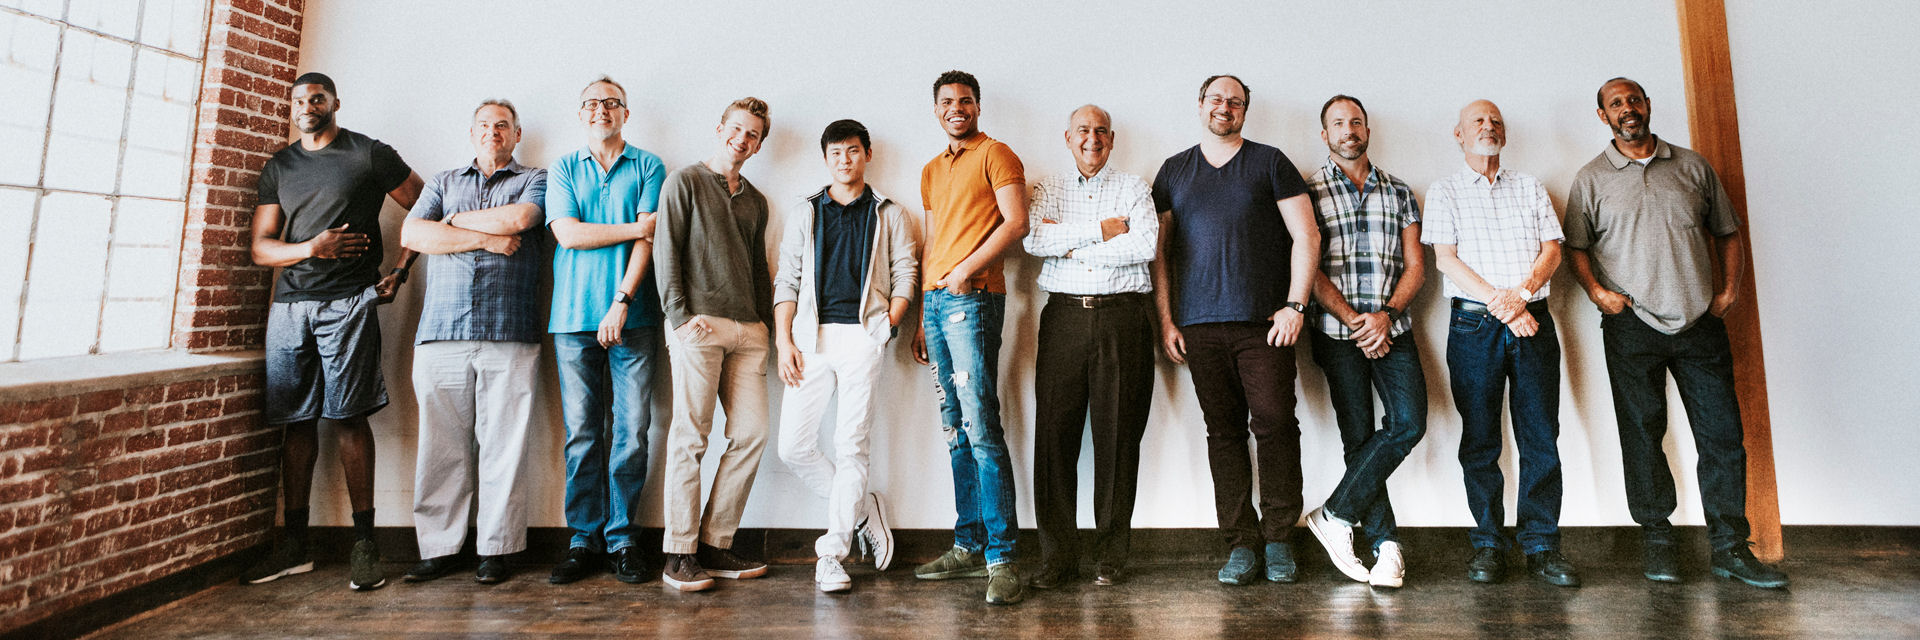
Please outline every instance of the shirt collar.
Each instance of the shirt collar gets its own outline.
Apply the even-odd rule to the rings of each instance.
[[[621,158],[637,161],[640,159],[640,149],[630,143],[626,143],[620,155]],[[576,152],[575,156],[577,162],[595,162],[591,149],[585,148],[581,148]]]
[[[1477,171],[1470,165],[1463,164],[1460,173],[1472,184],[1486,184],[1490,185],[1496,183],[1509,173],[1509,169],[1503,165],[1500,169],[1497,170],[1493,180],[1490,182],[1484,175]]]
[[[1330,178],[1335,178],[1351,187],[1352,182],[1345,172],[1337,163],[1331,154],[1325,159],[1324,168]],[[1369,187],[1379,184],[1383,179],[1383,172],[1370,161],[1367,175],[1361,184],[1362,188]]]
[[[988,139],[986,135],[983,131],[976,130],[973,134],[961,141],[960,146],[960,152],[956,152],[950,147],[942,153],[944,157],[951,158],[956,156],[963,152],[972,150],[978,147]]]
[[[515,175],[523,173],[529,170],[529,168],[510,158],[509,163],[495,173],[504,172]],[[467,166],[462,172],[464,174],[476,174],[481,172],[476,159]],[[493,176],[482,176],[490,178]]]
[[[1113,170],[1110,162],[1104,166],[1092,176],[1085,176],[1080,174],[1077,167],[1075,173],[1073,174],[1076,179],[1075,184],[1082,185],[1095,185],[1103,183],[1111,174]]]
[[[1619,171],[1636,162],[1645,163],[1649,162],[1654,158],[1671,158],[1671,149],[1665,141],[1656,137],[1656,147],[1653,155],[1648,158],[1637,160],[1629,158],[1623,153],[1619,151],[1613,141],[1609,141],[1603,152],[1612,167]]]

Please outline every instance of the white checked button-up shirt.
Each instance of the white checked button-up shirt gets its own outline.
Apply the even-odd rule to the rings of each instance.
[[[1100,295],[1149,292],[1152,288],[1148,265],[1155,255],[1159,228],[1148,185],[1140,177],[1108,167],[1090,178],[1075,174],[1048,177],[1035,185],[1030,212],[1029,235],[1022,241],[1027,252],[1044,260],[1037,284],[1045,291],[1075,295]],[[1100,221],[1116,217],[1126,217],[1129,231],[1104,241]]]
[[[1534,176],[1501,168],[1492,182],[1469,167],[1437,181],[1428,189],[1421,242],[1430,245],[1456,245],[1458,258],[1494,288],[1516,288],[1530,275],[1542,242],[1562,240],[1561,227],[1545,188]],[[1443,290],[1449,296],[1482,302],[1448,277]],[[1542,283],[1529,301],[1545,300],[1549,295],[1550,284]]]

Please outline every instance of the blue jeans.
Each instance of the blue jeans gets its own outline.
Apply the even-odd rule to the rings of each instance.
[[[1501,321],[1486,313],[1452,309],[1447,357],[1453,396],[1463,422],[1459,454],[1468,502],[1477,524],[1468,534],[1474,548],[1506,546],[1498,528],[1504,523],[1504,479],[1499,461],[1503,448],[1501,410],[1503,395],[1509,395],[1514,438],[1519,450],[1517,539],[1525,554],[1559,548],[1559,517],[1563,492],[1561,468],[1557,448],[1560,383],[1560,350],[1553,321],[1543,300],[1527,306],[1540,328],[1533,337],[1517,337]]]
[[[932,364],[941,412],[941,423],[949,444],[956,508],[955,545],[976,553],[984,549],[989,565],[1014,561],[1018,528],[1011,460],[1000,422],[1000,405],[997,395],[997,356],[1000,347],[1005,295],[977,290],[967,295],[956,295],[940,289],[924,293],[923,323],[928,358]]]
[[[1666,379],[1669,371],[1677,384],[1699,456],[1697,473],[1709,539],[1714,551],[1743,546],[1751,535],[1745,505],[1746,457],[1729,342],[1723,320],[1707,314],[1681,333],[1669,335],[1652,328],[1630,311],[1602,317],[1603,340],[1619,429],[1629,510],[1650,543],[1673,543],[1669,519],[1676,506],[1675,484],[1663,446],[1668,425]]]
[[[1368,359],[1352,340],[1337,340],[1315,329],[1311,334],[1313,358],[1326,376],[1328,390],[1343,444],[1346,472],[1325,503],[1325,510],[1343,520],[1360,523],[1375,550],[1385,541],[1397,540],[1396,523],[1384,484],[1426,432],[1427,390],[1415,335],[1410,331],[1392,339],[1388,354],[1378,359]],[[1385,411],[1379,429],[1375,430],[1373,392],[1377,390]]]
[[[639,529],[636,519],[648,466],[651,391],[660,339],[659,326],[631,328],[622,333],[622,343],[607,349],[600,346],[594,332],[553,333],[567,436],[564,447],[566,463],[565,518],[573,532],[569,547],[612,552],[632,546]]]

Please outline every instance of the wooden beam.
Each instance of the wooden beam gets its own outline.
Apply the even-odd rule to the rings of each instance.
[[[1748,237],[1745,275],[1737,303],[1727,316],[1748,463],[1747,484],[1747,508],[1757,557],[1775,563],[1784,557],[1760,321],[1752,264],[1750,219],[1748,213],[1724,0],[1676,0],[1684,71],[1686,98],[1692,146],[1714,166]]]

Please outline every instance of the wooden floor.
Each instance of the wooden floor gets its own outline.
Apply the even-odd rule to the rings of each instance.
[[[918,582],[904,566],[879,575],[869,567],[853,570],[856,591],[845,595],[819,594],[811,584],[811,566],[780,565],[764,580],[728,581],[705,593],[679,593],[658,582],[625,585],[602,573],[573,586],[546,585],[546,566],[523,566],[511,582],[491,587],[475,584],[467,572],[419,585],[398,582],[405,564],[390,564],[391,584],[374,592],[349,592],[345,567],[337,564],[261,586],[224,584],[102,630],[96,638],[587,636],[662,638],[906,637],[1181,638],[1355,637],[1440,638],[1799,637],[1920,638],[1920,565],[1908,550],[1802,549],[1784,566],[1794,579],[1791,590],[1765,591],[1707,576],[1703,558],[1687,558],[1684,585],[1645,582],[1633,557],[1585,558],[1582,564],[1586,587],[1561,589],[1518,576],[1501,585],[1479,585],[1464,580],[1464,551],[1442,549],[1414,558],[1406,588],[1382,592],[1337,576],[1322,557],[1310,557],[1300,584],[1229,587],[1214,582],[1212,565],[1188,563],[1140,566],[1124,585],[1035,592],[1025,604],[995,608],[982,603],[984,580]]]

